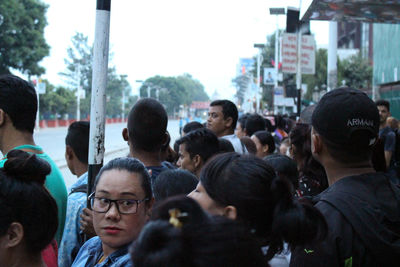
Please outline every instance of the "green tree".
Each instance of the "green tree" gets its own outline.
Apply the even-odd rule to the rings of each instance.
[[[197,80],[193,78],[190,74],[186,74],[179,76],[175,77],[171,77],[155,76],[148,79],[144,82],[140,89],[140,94],[143,98],[148,96],[148,88],[150,88],[150,96],[157,99],[157,90],[159,93],[159,101],[165,106],[168,113],[173,114],[174,110],[180,106],[178,105],[190,105],[194,101],[208,101],[209,97],[204,90],[204,86]]]
[[[369,88],[371,84],[372,78],[372,68],[369,64],[368,60],[362,57],[360,53],[351,57],[343,60],[337,59],[338,86],[341,86],[343,80],[346,84],[346,85],[356,89],[361,88]],[[302,78],[303,83],[307,84],[307,92],[305,96],[306,99],[311,100],[314,92],[316,88],[320,91],[321,89],[326,88],[327,78],[327,49],[319,49],[316,54],[316,73],[313,75],[303,75]]]
[[[341,86],[341,81],[345,80],[346,85],[356,89],[361,88],[369,88],[371,84],[372,80],[372,68],[369,64],[369,60],[362,57],[361,53],[356,54],[358,55],[354,55],[347,59],[342,60],[338,59],[338,82]]]
[[[319,90],[323,89],[327,82],[327,50],[325,49],[318,49],[316,53],[316,59],[315,74],[313,75],[302,75],[302,83],[307,84],[307,91],[305,95],[306,100],[312,100],[312,95],[316,88]]]
[[[39,108],[41,116],[46,119],[51,118],[55,118],[57,114],[61,115],[68,114],[73,114],[76,109],[76,101],[75,92],[63,87],[55,87],[46,80],[42,81],[46,84],[46,93],[39,96]]]
[[[73,88],[77,88],[78,84],[77,81],[80,80],[80,86],[85,91],[86,97],[80,101],[80,106],[81,116],[84,117],[88,116],[90,112],[91,98],[92,72],[93,48],[88,42],[88,37],[80,33],[76,33],[71,40],[72,44],[67,51],[69,57],[65,59],[66,71],[59,74],[64,77],[67,83]],[[115,67],[109,67],[108,72],[106,94],[106,116],[111,117],[116,117],[121,115],[122,111],[122,96],[124,91],[127,100],[131,89],[125,75],[118,75],[116,71]],[[126,116],[127,111],[124,111]]]
[[[16,69],[29,75],[39,75],[44,73],[45,69],[38,64],[43,58],[49,54],[49,47],[44,38],[44,29],[47,24],[45,14],[48,8],[45,4],[38,0],[0,0],[0,74],[10,73],[11,68]]]

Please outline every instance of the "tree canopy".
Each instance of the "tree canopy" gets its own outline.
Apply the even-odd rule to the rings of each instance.
[[[65,72],[59,74],[64,77],[67,83],[76,91],[78,86],[78,81],[80,81],[80,86],[85,92],[86,97],[80,101],[80,110],[83,118],[84,117],[88,116],[90,111],[90,106],[92,78],[93,47],[88,42],[88,37],[80,33],[76,33],[71,40],[72,45],[67,49],[68,56],[65,60],[66,68]],[[116,117],[121,115],[122,111],[122,96],[124,92],[128,101],[133,100],[128,98],[131,88],[128,81],[126,80],[126,76],[117,74],[116,67],[109,67],[108,72],[106,94],[106,116],[111,117]],[[125,116],[128,112],[127,107],[124,111]]]
[[[46,43],[44,36],[44,29],[47,24],[45,14],[47,10],[47,5],[38,0],[0,0],[0,74],[5,74],[10,73],[10,68],[16,69],[29,75],[39,75],[44,73],[45,69],[38,64],[49,53],[50,46]]]
[[[359,53],[348,58],[341,60],[338,57],[337,64],[337,68],[338,82],[337,86],[341,86],[343,80],[347,86],[357,89],[362,88],[369,88],[372,80],[372,68],[369,64],[368,59],[363,58],[361,54]],[[324,88],[326,88],[327,78],[327,49],[318,49],[316,55],[316,73],[313,75],[302,75],[303,83],[307,84],[307,92],[305,96],[306,99],[311,100],[313,92],[317,89],[319,91]]]
[[[190,105],[194,101],[208,101],[209,99],[208,95],[204,90],[204,86],[197,80],[193,78],[190,74],[185,74],[175,77],[154,76],[146,80],[143,84],[140,89],[140,93],[141,97],[148,97],[148,87],[150,90],[150,96],[156,98],[157,98],[157,90],[158,92],[158,98],[161,103],[165,106],[168,113],[171,114],[179,108],[179,105]]]

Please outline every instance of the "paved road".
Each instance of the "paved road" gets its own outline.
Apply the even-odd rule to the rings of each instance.
[[[72,175],[66,165],[64,156],[65,150],[65,137],[67,133],[67,127],[59,127],[57,128],[52,128],[42,129],[34,134],[34,138],[37,145],[41,146],[46,153],[49,154],[52,159],[56,161],[63,174],[66,185],[69,187],[76,181],[76,177]],[[127,144],[122,137],[122,129],[127,125],[124,123],[118,123],[114,124],[106,124],[105,141],[105,163],[114,158],[128,155],[128,148]],[[179,138],[179,121],[175,120],[170,120],[168,124],[168,130],[170,133],[173,144],[176,139]]]

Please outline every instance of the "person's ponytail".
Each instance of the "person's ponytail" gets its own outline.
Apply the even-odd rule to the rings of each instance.
[[[173,227],[169,222],[159,220],[150,222],[144,227],[141,234],[132,248],[132,257],[135,267],[154,266],[161,266],[168,261],[169,266],[184,266],[180,259],[184,258],[182,254],[184,251],[184,247],[182,239],[182,232],[180,228]]]
[[[283,251],[283,242],[288,243],[289,247],[293,247],[310,243],[314,241],[321,240],[326,236],[327,230],[327,225],[323,216],[318,210],[305,200],[301,202],[293,197],[286,181],[276,177],[273,181],[271,191],[273,192],[276,203],[274,210],[272,226],[271,227],[271,233],[269,241],[269,248],[266,256],[269,261],[276,253]]]
[[[26,183],[35,182],[41,185],[45,184],[46,176],[50,173],[51,169],[49,164],[45,161],[38,158],[35,154],[31,154],[20,150],[11,150],[7,155],[7,161],[5,162],[3,170],[6,175]]]

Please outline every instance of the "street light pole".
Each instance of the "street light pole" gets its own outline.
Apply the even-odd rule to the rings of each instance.
[[[261,56],[262,49],[266,46],[263,44],[254,44],[254,47],[260,49],[258,50],[257,61],[257,84],[256,103],[256,107],[255,112],[258,113],[259,113],[259,109],[261,100],[260,93],[261,93],[260,80],[260,76],[261,60],[262,54]]]
[[[279,20],[278,16],[281,15],[286,15],[285,8],[270,8],[269,11],[270,11],[270,15],[275,15],[276,17],[276,23],[275,42],[275,70],[276,76],[274,80],[274,89],[278,87],[278,81],[279,61],[278,57],[279,53]],[[274,112],[274,90],[272,93],[272,109]]]
[[[124,122],[125,116],[125,88],[124,86],[122,89],[122,104],[121,106],[122,110],[121,114],[122,122]],[[127,75],[120,75],[123,82],[126,81]]]
[[[77,89],[77,102],[76,119],[78,121],[80,121],[80,90],[81,78],[80,65],[78,65],[77,69],[77,73],[78,77],[77,78],[78,82]]]
[[[107,78],[109,47],[110,16],[111,0],[97,0],[96,11],[95,37],[93,51],[92,92],[90,118],[90,131],[89,152],[88,161],[89,165],[88,170],[88,196],[92,192],[95,179],[102,166],[104,155],[105,121],[105,111]],[[90,201],[87,201],[87,205],[90,209]]]

